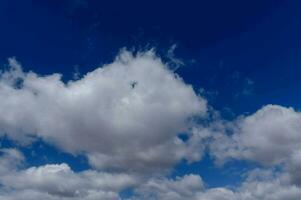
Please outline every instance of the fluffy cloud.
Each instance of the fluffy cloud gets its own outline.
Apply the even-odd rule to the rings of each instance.
[[[137,190],[137,196],[134,200],[138,199],[149,200],[154,200],[158,199],[163,200],[172,200],[177,199],[186,200],[284,200],[282,199],[296,200],[300,199],[301,189],[295,185],[291,185],[287,178],[287,174],[278,174],[269,170],[256,169],[256,170],[249,172],[246,181],[242,183],[242,185],[234,190],[225,187],[215,188],[205,188],[201,178],[197,175],[187,175],[183,177],[179,177],[174,180],[172,179],[159,179],[151,180]]]
[[[32,167],[25,170],[15,172],[7,175],[3,175],[1,179],[3,185],[9,188],[12,188],[16,190],[22,190],[33,189],[50,194],[55,196],[68,197],[81,197],[88,196],[90,192],[94,192],[99,190],[104,191],[117,192],[126,187],[131,186],[135,184],[135,179],[129,175],[123,174],[113,174],[101,173],[91,170],[85,171],[78,173],[73,172],[67,164],[61,164],[57,165],[54,164],[37,167]]]
[[[77,172],[72,171],[67,164],[53,164],[37,167],[33,167],[21,170],[13,170],[0,176],[0,182],[2,186],[0,190],[0,198],[7,200],[36,200],[40,199],[53,200],[96,200],[100,199],[107,200],[117,200],[122,199],[119,193],[124,189],[135,186],[134,195],[127,200],[131,200],[208,200],[280,200],[284,199],[293,200],[298,200],[301,194],[301,189],[290,183],[289,174],[266,170],[256,169],[248,173],[247,177],[240,187],[233,190],[225,187],[215,188],[206,188],[204,183],[199,175],[190,174],[172,179],[161,177],[154,177],[147,180],[140,180],[132,176],[124,174],[117,174],[103,173],[92,170]],[[13,154],[7,154],[4,159],[14,158]]]
[[[293,109],[275,105],[267,105],[262,108],[253,114],[248,116],[243,116],[234,122],[233,122],[222,130],[223,134],[216,137],[216,141],[225,145],[218,146],[222,149],[214,149],[217,150],[221,150],[217,153],[223,153],[230,157],[239,158],[245,158],[257,161],[266,164],[278,164],[282,162],[292,155],[292,153],[301,148],[300,146],[301,142],[301,114]],[[226,128],[231,129],[232,133],[228,136],[225,132]]]
[[[214,135],[215,139],[211,146],[211,152],[218,161],[223,162],[228,159],[242,159],[251,160],[267,166],[279,166],[289,173],[293,184],[301,185],[301,175],[299,172],[301,168],[301,113],[296,111],[292,108],[288,108],[276,105],[267,105],[256,112],[248,116],[243,116],[234,122],[231,122],[226,125],[220,127],[218,130],[221,134],[215,133]],[[226,134],[227,130],[232,134]]]
[[[188,85],[176,74],[169,70],[167,66],[151,51],[135,55],[123,50],[114,62],[97,69],[87,74],[81,79],[64,83],[60,74],[41,76],[33,72],[24,73],[20,65],[13,59],[9,60],[11,67],[9,71],[2,72],[0,82],[0,133],[5,134],[10,138],[24,144],[30,143],[33,138],[38,137],[55,145],[66,152],[75,153],[84,153],[95,168],[106,170],[153,171],[167,169],[181,159],[187,157],[187,144],[181,140],[177,138],[177,134],[189,129],[189,121],[195,116],[200,116],[206,114],[206,101],[195,93],[192,87]]]
[[[62,199],[73,199],[94,200],[98,199],[113,200],[119,199],[119,192],[124,189],[136,185],[138,180],[133,176],[126,174],[103,173],[92,170],[83,171],[77,173],[71,170],[67,164],[54,164],[37,167],[31,167],[27,169],[19,169],[20,165],[18,161],[23,161],[23,157],[21,153],[14,149],[2,149],[3,154],[0,158],[1,164],[5,164],[2,168],[6,167],[5,173],[0,174],[0,182],[1,186],[0,193],[0,198],[5,200],[16,199],[28,200],[45,199],[57,200]]]
[[[200,192],[204,189],[204,185],[201,177],[197,175],[190,174],[183,177],[177,177],[174,181],[173,179],[161,178],[151,179],[137,190],[137,196],[133,199],[143,199],[147,200],[149,199],[172,200],[190,200],[195,199],[199,192]]]
[[[256,170],[249,172],[247,179],[238,190],[235,195],[239,198],[235,199],[250,200],[280,200],[284,199],[295,200],[299,199],[301,194],[301,188],[291,183],[289,179],[288,174],[276,172],[271,170],[264,170],[256,169]]]
[[[289,156],[296,150],[300,148],[301,140],[301,114],[297,112],[292,108],[287,108],[274,105],[267,105],[252,115],[246,117],[239,122],[239,133],[235,136],[234,136],[237,143],[245,148],[245,156],[246,156],[263,163],[272,164],[280,163]]]

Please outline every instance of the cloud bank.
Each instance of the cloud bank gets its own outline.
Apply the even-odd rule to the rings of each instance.
[[[133,194],[128,200],[178,200],[280,200],[284,199],[297,200],[301,195],[301,113],[292,108],[275,105],[267,105],[252,114],[239,117],[232,121],[209,117],[207,101],[196,93],[192,87],[176,74],[152,51],[136,54],[123,50],[112,63],[100,67],[78,79],[64,82],[61,74],[39,75],[33,72],[24,72],[20,64],[13,58],[9,59],[9,69],[0,73],[0,136],[5,136],[25,147],[38,139],[55,146],[60,150],[74,155],[79,154],[86,156],[91,169],[79,172],[73,171],[67,163],[48,164],[32,167],[26,166],[26,159],[22,153],[15,148],[0,148],[0,198],[7,200],[33,200],[37,199],[56,200],[99,200],[113,200],[122,199],[120,192],[132,188]],[[200,161],[206,149],[217,164],[222,165],[230,160],[244,160],[257,163],[259,167],[245,174],[245,178],[241,185],[234,188],[226,187],[208,188],[199,174],[187,174],[180,177],[170,177],[166,176],[175,165],[184,159],[190,162]],[[180,139],[179,134],[187,133],[187,139]],[[198,123],[200,119],[206,120],[204,124]]]

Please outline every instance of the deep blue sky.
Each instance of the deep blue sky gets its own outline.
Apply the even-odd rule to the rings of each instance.
[[[301,85],[300,72],[301,36],[301,1],[295,0],[282,1],[278,0],[240,0],[156,1],[115,1],[77,0],[73,1],[69,0],[1,0],[0,5],[0,62],[2,66],[7,62],[7,58],[14,56],[21,62],[25,70],[32,70],[41,74],[47,74],[57,72],[62,73],[66,80],[70,79],[76,68],[83,74],[95,68],[101,64],[111,61],[122,47],[141,49],[155,47],[160,55],[165,58],[168,50],[172,45],[176,44],[175,56],[183,61],[185,65],[176,70],[186,82],[192,84],[196,90],[204,88],[204,94],[212,106],[221,112],[224,117],[232,118],[238,115],[254,111],[266,104],[271,103],[301,108],[301,97],[300,93]],[[225,178],[233,176],[232,172],[222,171],[213,168],[209,157],[205,160],[192,166],[180,164],[176,173],[181,174],[181,170],[194,172],[199,170],[208,184],[213,186],[227,184],[214,178],[226,173]],[[59,154],[51,147],[45,146],[46,150],[40,150],[41,155],[45,154],[49,160],[57,160],[65,159],[76,171],[86,167],[81,161]],[[39,164],[44,162],[30,158],[32,164]],[[231,167],[244,167],[245,163],[237,163]],[[234,178],[228,182],[235,182]]]
[[[65,0],[61,1],[28,1],[13,1],[5,0],[0,2],[0,22],[1,26],[0,41],[0,62],[5,64],[7,57],[16,56],[23,64],[25,69],[31,69],[42,74],[56,72],[63,73],[67,80],[76,67],[83,74],[99,64],[109,62],[122,47],[141,49],[148,47],[155,47],[164,56],[168,50],[173,44],[177,44],[175,55],[187,64],[177,71],[186,81],[193,84],[196,88],[203,87],[212,94],[218,92],[218,102],[211,96],[212,104],[220,110],[229,107],[236,114],[255,110],[263,104],[269,102],[295,106],[299,107],[300,97],[297,92],[300,87],[299,72],[299,58],[301,43],[300,35],[301,31],[300,25],[301,15],[298,9],[301,5],[300,1],[295,0],[285,1],[270,0],[258,1],[250,0],[242,1],[238,0],[190,1],[184,3],[180,1],[151,1],[147,3],[139,1],[112,1],[108,2],[100,1]],[[254,83],[247,98],[240,94],[249,80]]]

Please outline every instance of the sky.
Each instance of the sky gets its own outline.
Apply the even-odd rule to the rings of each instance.
[[[216,200],[298,200],[301,195],[301,89],[300,68],[301,41],[300,10],[301,2],[297,0],[243,0],[154,1],[40,0],[1,0],[0,6],[0,199],[9,200]]]

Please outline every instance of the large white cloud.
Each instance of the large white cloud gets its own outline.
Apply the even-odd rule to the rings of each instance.
[[[113,63],[101,67],[87,74],[81,79],[64,83],[60,74],[41,76],[33,72],[24,73],[15,59],[10,59],[10,71],[2,72],[0,80],[0,133],[5,134],[10,138],[25,144],[31,141],[32,137],[39,137],[67,152],[74,153],[83,153],[87,155],[91,165],[99,169],[112,170],[147,171],[154,171],[168,168],[187,155],[187,144],[181,140],[177,138],[177,134],[188,130],[190,120],[195,116],[200,116],[206,114],[206,101],[195,93],[192,86],[188,85],[176,74],[169,70],[167,66],[151,51],[134,55],[127,51],[122,51]]]

